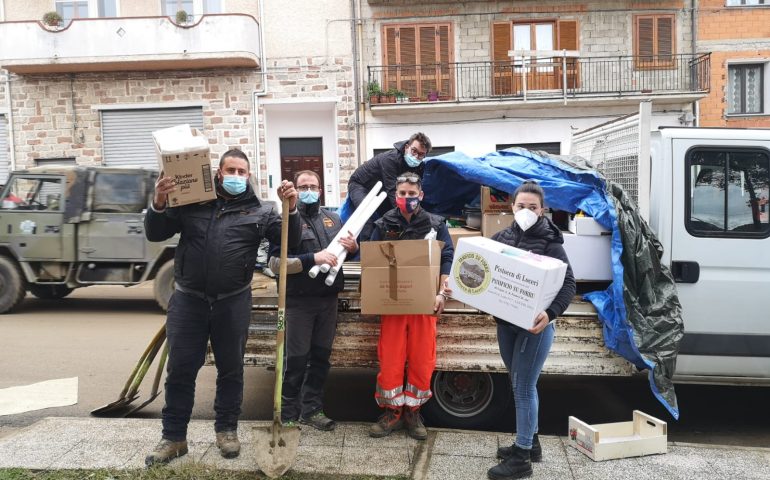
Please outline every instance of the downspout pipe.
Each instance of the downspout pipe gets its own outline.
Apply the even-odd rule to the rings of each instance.
[[[259,117],[258,113],[259,109],[259,98],[268,94],[267,86],[266,55],[265,51],[264,0],[260,0],[258,5],[259,11],[260,45],[260,69],[261,81],[260,89],[252,91],[252,98],[253,102],[252,111],[252,119],[254,127],[255,149],[255,172],[257,185],[255,190],[258,198],[262,200],[263,194],[267,197],[266,192],[263,192],[262,185],[261,160],[260,134]]]
[[[7,111],[7,122],[8,126],[7,130],[8,134],[9,160],[9,172],[16,170],[15,140],[12,101],[11,99],[12,95],[11,88],[12,84],[9,73],[6,73],[4,81],[5,83],[6,101]]]
[[[355,136],[356,146],[355,159],[356,165],[360,165],[362,156],[361,153],[361,130],[360,117],[361,102],[359,62],[360,63],[358,44],[360,19],[357,4],[357,0],[350,0],[350,6],[352,15],[351,26],[351,35],[353,59],[353,79],[354,91],[355,113],[354,119],[355,123]]]
[[[692,31],[691,36],[691,51],[694,59],[698,52],[697,48],[698,32],[698,17],[699,7],[698,0],[690,0],[691,16],[691,27]],[[692,126],[699,127],[699,101],[695,100],[692,105],[694,122]]]

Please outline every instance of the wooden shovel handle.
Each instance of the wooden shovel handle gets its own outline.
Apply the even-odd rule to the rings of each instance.
[[[274,422],[280,422],[283,373],[283,362],[285,338],[285,317],[286,295],[287,269],[288,247],[289,209],[289,201],[285,197],[282,201],[281,222],[281,229],[280,260],[278,286],[278,313],[276,337],[275,383],[274,392]]]

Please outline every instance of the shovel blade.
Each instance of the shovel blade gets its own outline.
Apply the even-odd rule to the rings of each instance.
[[[111,403],[90,411],[91,415],[99,417],[117,417],[122,416],[125,409],[131,402],[138,398],[138,395],[134,395],[130,397],[125,397]]]
[[[275,478],[279,477],[289,470],[293,464],[296,456],[300,438],[300,430],[297,426],[285,427],[279,422],[273,422],[269,427],[254,427],[256,455],[257,464],[262,472],[270,478]]]

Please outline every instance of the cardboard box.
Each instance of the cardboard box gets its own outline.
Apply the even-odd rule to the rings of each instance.
[[[526,329],[531,328],[537,315],[546,309],[562,287],[567,265],[559,260],[534,254],[483,237],[461,238],[456,247],[449,283],[453,298],[485,312]]]
[[[579,216],[570,217],[568,224],[568,230],[572,233],[578,235],[609,235],[612,233],[602,226],[591,217]]]
[[[481,231],[465,228],[448,228],[449,234],[452,240],[453,246],[456,246],[459,239],[465,237],[472,237],[481,235]]]
[[[598,236],[594,235],[577,235],[566,232],[562,232],[564,239],[564,247],[570,262],[574,277],[578,281],[608,281],[612,279],[611,236],[607,235]]]
[[[176,190],[169,195],[169,206],[173,207],[216,199],[216,194],[209,152],[209,143],[207,138],[203,136],[201,132],[185,124],[152,132],[159,158],[159,167],[164,175],[175,178]]]
[[[482,213],[482,227],[481,231],[483,237],[491,238],[496,233],[512,225],[514,218],[513,213]]]
[[[589,425],[572,416],[569,417],[568,438],[569,444],[595,461],[599,461],[655,454],[667,453],[667,423],[639,411],[633,411],[633,421],[603,424]]]
[[[511,212],[510,195],[509,193],[500,191],[490,187],[482,186],[480,195],[481,199],[481,209],[483,213]]]
[[[361,242],[361,314],[434,314],[433,309],[439,285],[442,242],[435,240],[403,240],[399,241]]]

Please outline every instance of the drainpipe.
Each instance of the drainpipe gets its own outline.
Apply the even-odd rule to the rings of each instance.
[[[258,110],[259,112],[259,97],[267,96],[267,80],[266,63],[264,23],[265,14],[264,13],[264,0],[259,0],[259,6],[260,46],[261,50],[260,55],[260,73],[262,77],[261,82],[261,88],[252,92],[253,103],[252,114],[254,127],[255,145],[256,180],[257,184],[256,193],[258,198],[263,199],[261,164],[260,132]]]
[[[698,18],[698,0],[691,0],[690,4],[691,4],[691,50],[694,59],[697,54]],[[693,126],[697,127],[699,124],[699,103],[696,99],[692,105],[694,121],[693,122]]]
[[[6,101],[7,109],[8,131],[9,162],[9,173],[16,169],[15,141],[13,115],[11,95],[11,82],[10,75],[8,72],[5,76],[5,81]]]
[[[361,103],[360,87],[359,56],[358,44],[359,36],[359,30],[361,22],[357,8],[357,0],[350,0],[350,6],[352,15],[351,28],[351,35],[353,59],[353,73],[355,112],[355,134],[356,144],[355,159],[356,165],[360,165],[362,156],[361,151],[360,113]]]

